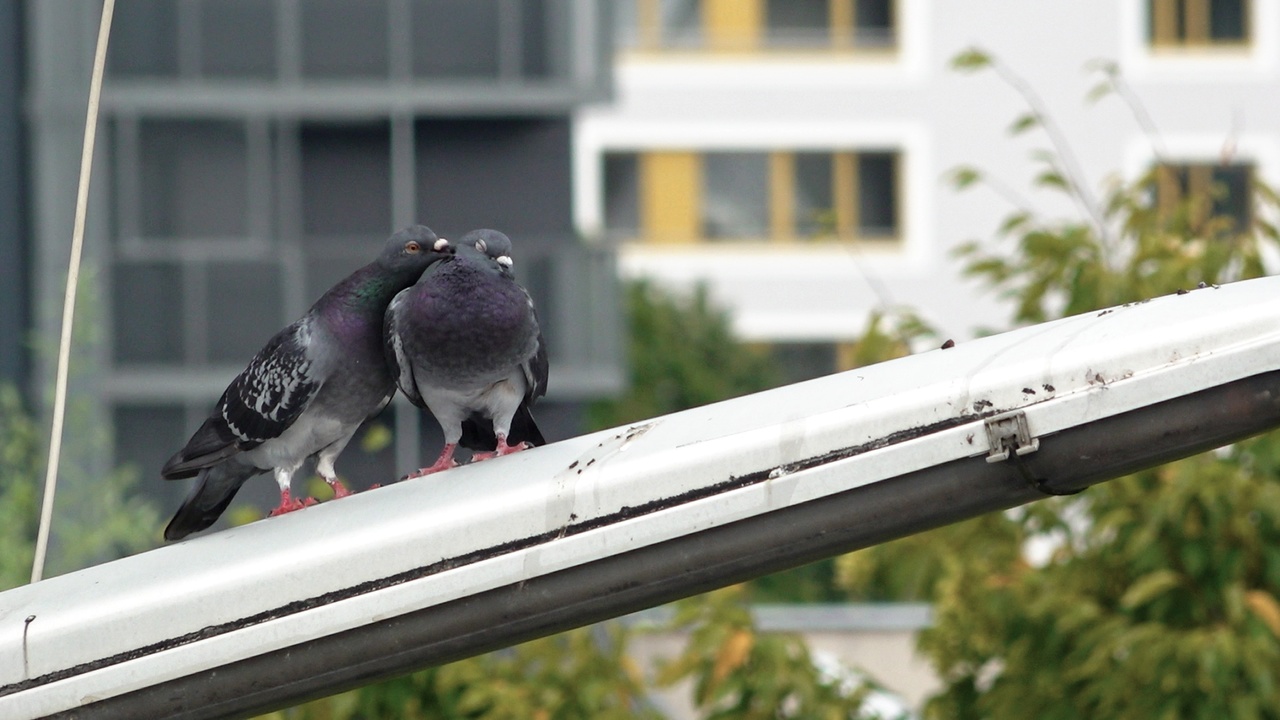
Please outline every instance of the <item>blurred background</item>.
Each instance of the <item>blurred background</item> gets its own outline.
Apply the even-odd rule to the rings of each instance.
[[[1194,286],[1260,275],[1275,258],[1275,188],[1280,175],[1280,6],[1268,0],[1081,0],[1074,2],[887,0],[118,0],[111,40],[78,313],[70,440],[51,566],[61,572],[151,547],[187,486],[158,480],[158,468],[201,422],[227,383],[274,332],[303,313],[329,285],[372,258],[390,231],[420,221],[450,239],[476,227],[496,227],[514,238],[517,276],[534,294],[550,346],[550,392],[536,413],[550,440],[882,360],[973,335]],[[888,717],[927,710],[935,717],[1024,717],[1051,706],[1063,717],[1190,716],[1277,717],[1280,560],[1272,536],[1272,440],[1213,456],[1211,470],[1160,471],[1080,500],[988,518],[725,591],[690,607],[555,639],[289,712],[299,717]],[[28,547],[46,432],[43,420],[64,286],[98,4],[76,0],[0,0],[0,471],[0,506],[13,547]],[[1168,600],[1191,634],[1224,622],[1242,638],[1223,657],[1136,680],[1110,670],[1097,647],[1054,649],[1048,660],[1087,657],[1073,693],[1006,671],[1017,642],[1083,630],[1037,626],[979,591],[1054,593],[1075,608],[1089,603],[1044,579],[1055,566],[1076,580],[1098,557],[1111,558],[1112,584],[1075,590],[1140,625],[1149,601]],[[1120,506],[1137,525],[1165,522],[1202,544],[1215,508],[1229,518],[1239,502],[1262,514],[1203,552],[1242,564],[1203,613],[1165,593],[1206,589],[1177,547],[1118,571],[1104,539],[1126,534],[1091,514]],[[357,488],[399,477],[439,452],[439,428],[401,398],[359,434],[338,469]],[[225,523],[255,520],[274,500],[274,485],[251,481]],[[1185,492],[1150,518],[1148,496],[1179,478]],[[1210,501],[1195,483],[1214,471],[1236,479]],[[21,582],[29,549],[0,566],[6,586]],[[1195,676],[1186,704],[1160,681]],[[811,602],[807,609],[744,609],[760,602]],[[1155,683],[1161,695],[1124,694],[1135,682]],[[646,670],[650,657],[677,658],[654,677]],[[1271,664],[1250,680],[1239,657]],[[889,608],[845,604],[851,601],[909,601]]]

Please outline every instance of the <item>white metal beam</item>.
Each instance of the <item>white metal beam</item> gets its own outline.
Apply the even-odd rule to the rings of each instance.
[[[1126,472],[1280,425],[1280,278],[1194,291],[1052,322],[565,441],[523,453],[391,486],[0,593],[0,717],[15,718],[74,712],[77,717],[215,717],[248,714],[640,608],[738,580],[1060,492],[1070,492]],[[1004,462],[991,462],[987,428],[997,416],[1011,418],[1003,427],[1025,434]]]

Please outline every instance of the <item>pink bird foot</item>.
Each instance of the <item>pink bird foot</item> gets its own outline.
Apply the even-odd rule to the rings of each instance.
[[[506,437],[501,434],[497,434],[497,445],[494,451],[490,452],[477,452],[472,455],[473,462],[477,462],[515,453],[534,447],[529,442],[522,442],[510,447],[506,442]]]
[[[446,444],[441,454],[433,465],[425,468],[421,468],[416,472],[408,474],[403,479],[412,479],[421,477],[457,467],[457,463],[453,456],[456,449],[456,444]]]
[[[267,516],[272,517],[295,511],[316,504],[315,498],[307,497],[300,500],[292,498],[290,491],[286,490],[281,492],[281,504],[271,511]]]
[[[334,495],[333,499],[340,499],[355,494],[355,493],[349,490],[341,480],[335,477],[331,479],[325,478],[326,483],[330,486],[333,491]]]

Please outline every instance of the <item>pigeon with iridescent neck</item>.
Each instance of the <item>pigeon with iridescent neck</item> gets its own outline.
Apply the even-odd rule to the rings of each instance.
[[[415,225],[391,235],[377,260],[357,270],[325,293],[303,317],[276,334],[227,388],[211,414],[183,448],[165,464],[160,474],[166,479],[198,477],[196,486],[165,529],[164,538],[173,541],[213,525],[247,478],[272,470],[282,499],[271,515],[297,510],[315,501],[294,498],[291,488],[291,476],[311,455],[318,458],[316,470],[340,498],[350,493],[336,475],[334,463],[363,421],[382,410],[394,394],[395,383],[383,357],[382,320],[389,302],[437,262],[451,256],[452,246],[425,226]]]
[[[474,451],[473,460],[484,460],[546,443],[530,412],[530,406],[546,392],[548,372],[547,354],[534,305],[528,293],[513,278],[510,238],[495,230],[475,230],[458,241],[456,255],[430,268],[415,285],[398,294],[386,311],[385,332],[387,361],[401,390],[415,405],[428,409],[444,429],[445,447],[436,462],[409,477],[416,477],[455,467],[454,453],[459,444]]]

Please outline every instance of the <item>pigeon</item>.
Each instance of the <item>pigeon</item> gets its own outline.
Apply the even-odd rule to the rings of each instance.
[[[407,477],[418,477],[457,466],[454,455],[459,444],[473,451],[474,462],[546,444],[529,407],[546,392],[548,373],[547,352],[532,299],[512,276],[511,240],[499,231],[486,229],[469,232],[457,243],[456,254],[427,270],[415,285],[399,293],[387,309],[384,326],[385,350],[388,364],[399,388],[416,406],[429,410],[444,430],[445,446],[434,464]]]
[[[271,515],[293,511],[315,502],[292,497],[291,476],[310,456],[318,456],[317,471],[339,498],[351,494],[337,477],[333,464],[363,421],[381,411],[395,394],[395,382],[384,360],[381,323],[388,304],[397,293],[410,286],[434,263],[451,256],[452,246],[424,225],[414,225],[392,235],[376,260],[351,274],[324,294],[303,317],[274,335],[227,388],[208,418],[180,451],[166,462],[160,474],[167,480],[198,476],[198,482],[164,531],[165,540],[174,541],[213,525],[247,478],[272,470],[282,499]]]

